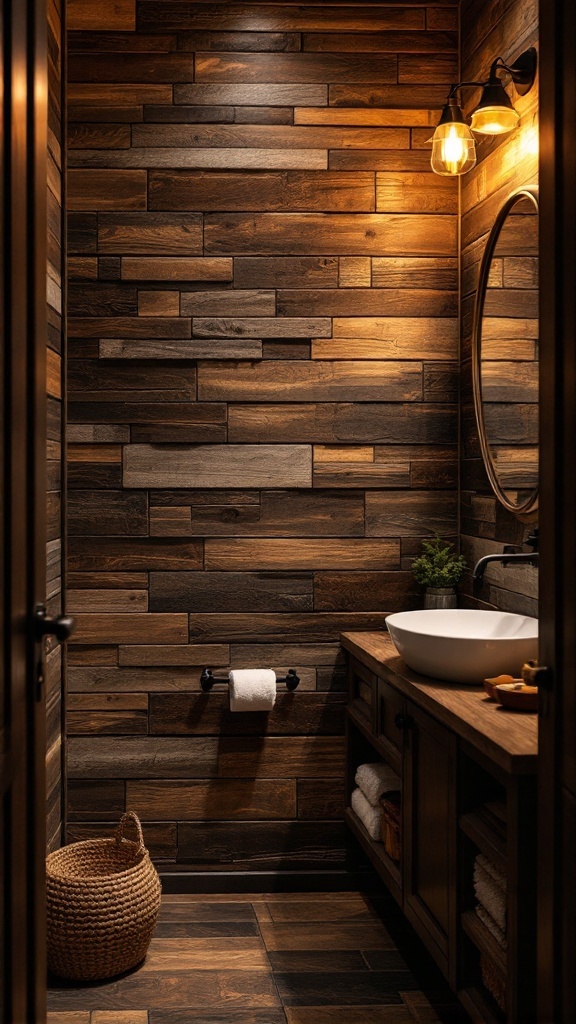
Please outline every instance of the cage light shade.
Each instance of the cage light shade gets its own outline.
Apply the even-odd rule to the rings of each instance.
[[[516,128],[520,120],[520,116],[515,109],[501,81],[496,77],[492,77],[484,88],[480,101],[471,118],[471,127],[473,131],[483,134],[494,135],[504,134]]]
[[[432,150],[431,163],[432,169],[436,174],[452,176],[465,174],[473,168],[476,162],[476,150],[474,137],[466,123],[451,121],[439,124],[434,133],[432,140]]]

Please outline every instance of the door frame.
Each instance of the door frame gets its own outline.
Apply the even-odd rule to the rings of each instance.
[[[548,667],[542,681],[539,726],[539,763],[538,1020],[543,1024],[576,1020],[576,985],[574,980],[576,899],[573,867],[576,854],[576,422],[576,69],[573,55],[576,44],[576,11],[572,0],[540,1],[540,250],[546,257],[540,261],[540,446],[541,502],[540,511],[541,567],[539,587],[540,607],[540,663]]]
[[[1,774],[3,824],[0,855],[2,865],[2,994],[0,998],[0,1019],[6,1023],[41,1024],[46,1016],[45,897],[45,707],[42,680],[42,647],[35,639],[33,616],[36,606],[44,600],[46,547],[46,262],[47,110],[47,0],[3,0],[0,16],[2,79],[1,119],[3,140],[0,257],[0,283],[2,351],[2,593],[1,666],[3,686],[4,723]]]

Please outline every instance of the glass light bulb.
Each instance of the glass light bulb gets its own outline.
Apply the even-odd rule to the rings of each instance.
[[[471,127],[473,131],[484,134],[493,135],[504,134],[511,131],[516,128],[520,120],[520,116],[514,108],[505,106],[481,106],[473,112],[471,120]]]
[[[434,172],[443,175],[460,175],[469,171],[476,164],[475,141],[466,123],[456,122],[449,122],[439,125],[436,129],[432,140],[433,146],[432,150],[431,165]]]

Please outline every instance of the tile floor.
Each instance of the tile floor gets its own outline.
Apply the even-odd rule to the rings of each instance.
[[[109,982],[80,986],[50,981],[48,1024],[415,1024],[464,1024],[468,1019],[390,898],[370,899],[359,893],[163,896],[161,916],[145,962],[136,971]]]

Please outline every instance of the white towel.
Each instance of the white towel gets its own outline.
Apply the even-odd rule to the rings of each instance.
[[[477,899],[490,915],[502,932],[506,933],[506,891],[485,868],[484,863],[488,860],[482,856],[477,856],[474,867],[474,888]],[[498,873],[500,878],[504,877]]]
[[[401,779],[386,763],[378,762],[360,765],[355,776],[355,783],[361,790],[366,799],[374,806],[378,806],[380,796],[387,792],[394,791],[401,791]]]
[[[505,934],[501,928],[499,927],[485,907],[480,904],[475,909],[476,914],[488,930],[491,933],[503,950],[507,950],[507,943]]]
[[[352,808],[366,829],[371,838],[377,841],[382,841],[381,827],[382,813],[381,809],[371,805],[358,787],[352,792],[351,801]]]
[[[229,672],[230,708],[232,712],[250,712],[269,711],[273,709],[276,697],[276,676],[274,671],[270,669],[255,669],[251,670],[237,670]]]

